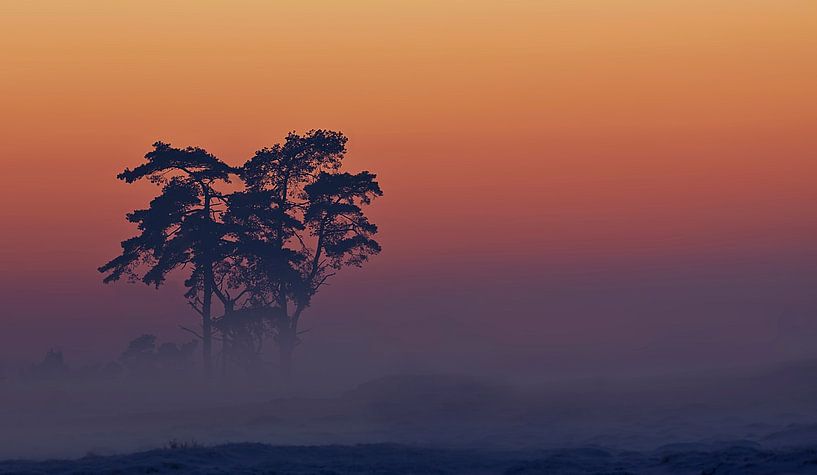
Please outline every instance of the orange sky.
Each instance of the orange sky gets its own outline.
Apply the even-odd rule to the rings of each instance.
[[[539,265],[616,266],[638,261],[705,259],[720,254],[773,255],[814,250],[817,165],[817,2],[810,0],[761,0],[317,1],[80,1],[42,0],[35,2],[5,2],[0,7],[0,155],[3,165],[0,253],[4,285],[23,286],[35,281],[96,280],[94,268],[118,251],[118,242],[130,233],[122,213],[146,202],[150,186],[127,186],[113,179],[116,172],[137,163],[155,139],[203,147],[232,163],[241,163],[256,149],[279,140],[288,130],[338,129],[350,136],[349,167],[377,171],[386,194],[373,212],[382,229],[384,253],[374,267],[393,270],[475,260],[507,259]]]

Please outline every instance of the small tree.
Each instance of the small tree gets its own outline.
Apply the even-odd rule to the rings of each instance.
[[[126,349],[119,357],[119,361],[124,368],[132,376],[152,377],[175,375],[189,369],[190,363],[189,358],[197,346],[198,341],[196,340],[178,345],[169,341],[157,346],[156,336],[148,334],[144,334],[130,341]]]
[[[33,379],[41,380],[45,380],[61,378],[67,376],[70,370],[64,359],[62,351],[54,349],[50,349],[40,363],[34,364],[31,368],[28,376]]]
[[[127,169],[116,177],[130,184],[145,178],[162,187],[160,194],[151,201],[147,209],[136,210],[126,215],[129,221],[137,224],[140,234],[121,243],[122,251],[120,255],[99,268],[100,272],[107,274],[103,281],[108,283],[126,276],[131,280],[141,279],[144,283],[158,287],[164,282],[168,273],[176,269],[187,267],[191,270],[186,283],[189,289],[186,295],[202,319],[203,362],[206,374],[210,374],[212,369],[212,299],[214,283],[213,266],[230,252],[231,241],[226,238],[227,231],[221,220],[226,204],[225,197],[215,189],[218,183],[228,182],[233,169],[201,148],[175,148],[166,143],[156,142],[152,151],[145,155],[146,162],[132,170]]]

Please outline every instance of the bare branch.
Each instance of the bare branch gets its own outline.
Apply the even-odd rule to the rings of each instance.
[[[204,316],[203,311],[204,310],[199,309],[194,302],[188,301],[189,305],[200,315],[203,317]]]
[[[180,325],[179,328],[194,335],[195,336],[200,339],[203,340],[203,336],[193,330],[186,327]]]

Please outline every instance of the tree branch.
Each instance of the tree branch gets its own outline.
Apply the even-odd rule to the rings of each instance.
[[[195,336],[200,339],[203,340],[203,336],[193,330],[186,327],[180,325],[179,328],[194,335]]]

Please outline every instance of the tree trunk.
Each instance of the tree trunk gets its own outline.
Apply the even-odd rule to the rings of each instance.
[[[212,351],[212,320],[211,316],[214,281],[213,274],[213,254],[209,254],[215,250],[215,243],[210,242],[212,226],[211,207],[211,198],[210,189],[204,183],[200,181],[202,192],[204,199],[203,210],[204,216],[208,226],[205,226],[205,246],[200,255],[203,259],[204,272],[202,312],[202,316],[203,364],[205,375],[208,379],[212,377],[213,370]]]
[[[204,273],[202,313],[203,366],[206,377],[210,378],[212,375],[212,323],[211,317],[212,299],[213,289],[212,291],[213,277],[212,265],[208,263],[205,268]]]

